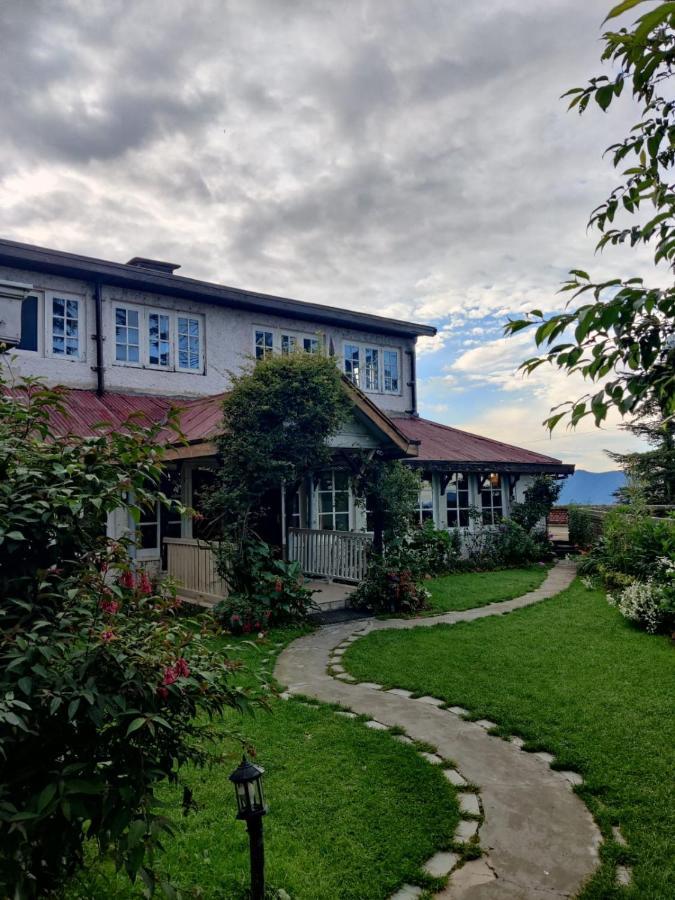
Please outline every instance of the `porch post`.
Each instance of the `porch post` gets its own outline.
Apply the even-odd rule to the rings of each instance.
[[[282,480],[280,487],[281,497],[281,541],[282,559],[287,561],[287,533],[286,510],[286,486],[284,481]]]

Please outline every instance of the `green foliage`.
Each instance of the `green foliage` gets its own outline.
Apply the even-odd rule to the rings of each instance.
[[[350,405],[345,385],[333,359],[320,354],[295,353],[289,355],[273,356],[254,362],[240,373],[231,373],[232,388],[223,402],[223,433],[218,442],[221,457],[216,489],[211,498],[210,510],[234,541],[254,530],[266,513],[265,498],[271,491],[278,492],[283,482],[293,492],[307,474],[329,464],[332,454],[327,440],[336,433],[347,417]]]
[[[140,874],[149,892],[154,889],[153,853],[172,826],[154,799],[158,782],[175,779],[183,763],[205,761],[204,739],[209,735],[208,717],[220,713],[226,705],[241,708],[247,699],[230,684],[221,658],[210,652],[198,628],[177,614],[177,603],[171,588],[153,585],[147,575],[126,570],[128,559],[124,543],[111,543],[105,536],[105,515],[121,508],[131,514],[130,497],[142,504],[169,503],[156,489],[161,473],[161,451],[154,445],[155,430],[145,430],[130,421],[124,428],[66,442],[51,439],[48,414],[59,406],[60,394],[31,381],[16,384],[12,393],[0,382],[0,755],[0,894],[20,898],[45,895],[81,864],[83,843],[89,838],[114,854],[117,863],[132,879]]]
[[[598,387],[596,391],[554,409],[545,424],[552,430],[566,416],[573,427],[590,414],[599,426],[612,408],[633,416],[645,402],[657,410],[661,421],[668,421],[675,413],[675,287],[648,288],[641,278],[616,278],[594,283],[586,272],[575,269],[561,290],[572,294],[565,312],[545,318],[540,310],[533,310],[524,318],[508,322],[506,332],[511,334],[536,324],[536,346],[546,348],[543,355],[526,360],[520,367],[529,374],[547,361],[567,373],[579,372]],[[592,78],[586,87],[569,90],[570,106],[583,113],[592,99],[606,111],[629,82],[641,117],[625,138],[607,149],[615,168],[620,170],[622,181],[592,213],[589,225],[601,232],[597,248],[627,244],[633,247],[654,244],[654,263],[672,268],[675,261],[675,196],[668,176],[675,163],[675,106],[668,83],[673,74],[672,60],[675,49],[675,5],[663,1],[640,17],[633,27],[604,33],[603,61],[611,63],[613,74]],[[607,18],[612,19],[640,4],[629,0],[614,7]],[[619,225],[619,216],[635,217],[632,224]],[[572,309],[573,301],[590,298]]]
[[[249,541],[247,545],[246,570],[246,582],[244,590],[230,594],[216,606],[215,613],[225,627],[234,633],[266,632],[269,627],[305,620],[313,607],[311,590],[306,587],[306,581],[298,561],[288,562],[274,557],[272,549],[263,542]],[[221,565],[227,565],[227,555]]]
[[[534,529],[530,532],[517,522],[508,518],[503,519],[498,526],[484,525],[479,510],[473,509],[469,512],[473,527],[464,534],[465,568],[476,570],[488,570],[506,567],[527,565],[534,562],[549,560],[553,557],[553,552],[546,532]]]
[[[576,547],[586,550],[592,545],[595,538],[595,531],[592,518],[590,512],[582,507],[574,505],[570,505],[568,509],[568,523],[569,541]]]
[[[524,501],[512,504],[511,511],[511,518],[529,532],[538,526],[542,519],[545,519],[556,502],[562,489],[562,483],[549,475],[538,475],[533,480],[531,484],[524,492]]]
[[[421,583],[427,573],[424,557],[406,541],[398,541],[387,546],[386,555],[372,554],[366,576],[351,597],[352,605],[370,610],[374,612],[411,613],[424,609],[428,600],[428,593]]]
[[[398,460],[383,460],[376,456],[372,460],[365,462],[355,479],[355,491],[362,501],[367,501],[374,517],[378,518],[385,544],[404,539],[411,529],[411,524],[418,504],[420,485],[419,472]]]
[[[584,574],[596,574],[605,579],[610,578],[613,572],[641,580],[646,580],[652,576],[660,559],[675,560],[675,518],[655,519],[646,514],[644,510],[630,506],[613,509],[604,517],[602,535],[584,561],[582,569]]]
[[[420,556],[425,573],[431,575],[438,575],[453,571],[461,566],[461,540],[458,530],[450,531],[443,529],[435,529],[433,521],[427,520],[421,528],[414,529],[411,535],[410,542],[411,546]]]

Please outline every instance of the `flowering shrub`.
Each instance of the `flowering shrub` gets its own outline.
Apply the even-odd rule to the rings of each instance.
[[[424,608],[428,605],[429,593],[423,586],[422,582],[426,574],[424,557],[404,541],[387,546],[386,556],[375,554],[371,556],[366,576],[351,597],[352,605],[378,612],[400,612],[411,613]]]
[[[461,540],[457,530],[450,532],[444,529],[436,529],[432,521],[428,519],[422,527],[413,530],[410,537],[410,543],[411,549],[419,554],[426,573],[433,575],[438,575],[453,571],[461,566]]]
[[[214,608],[215,613],[225,628],[235,633],[263,632],[273,625],[304,621],[313,608],[312,591],[306,587],[306,580],[298,561],[288,562],[275,558],[271,546],[256,540],[249,545],[244,555],[250,570],[245,578],[237,579],[241,589],[232,592]],[[226,550],[223,556],[229,557]]]
[[[130,570],[125,546],[105,538],[106,514],[127,506],[122,492],[133,493],[141,505],[165,501],[155,488],[161,473],[160,453],[153,441],[155,434],[130,422],[126,428],[66,442],[49,439],[49,410],[59,406],[59,394],[27,381],[17,398],[0,388],[0,758],[0,896],[20,898],[48,895],[83,862],[83,844],[88,839],[113,852],[117,863],[133,879],[140,873],[149,893],[155,888],[151,856],[172,826],[154,799],[158,782],[176,779],[184,762],[204,762],[211,719],[227,706],[243,708],[247,697],[231,684],[222,656],[211,651],[197,623],[178,615],[178,605],[170,584],[153,586],[147,574]]]

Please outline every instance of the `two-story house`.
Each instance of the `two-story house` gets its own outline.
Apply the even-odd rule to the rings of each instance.
[[[477,508],[485,524],[498,523],[535,473],[570,474],[574,468],[553,458],[421,419],[417,411],[416,341],[419,336],[436,334],[433,327],[200,281],[175,274],[178,265],[136,257],[122,264],[0,239],[0,337],[16,343],[14,367],[22,374],[43,377],[48,384],[67,386],[66,416],[55,422],[56,433],[88,433],[101,419],[118,426],[130,412],[142,412],[152,421],[161,421],[171,406],[181,406],[181,426],[189,444],[171,447],[167,456],[173,461],[167,489],[178,492],[187,505],[198,505],[199,493],[215,466],[215,437],[219,431],[222,394],[228,390],[228,372],[240,369],[248,360],[274,353],[321,352],[333,356],[352,387],[353,416],[334,442],[335,466],[310,478],[289,504],[280,492],[278,509],[272,510],[269,536],[310,573],[356,581],[362,574],[369,537],[368,511],[352,494],[348,463],[350,450],[368,448],[393,458],[402,458],[423,472],[418,514],[420,523],[431,518],[438,528],[471,528],[470,510]],[[196,593],[217,594],[208,557],[201,553],[199,524],[190,519],[171,521],[159,510],[144,515],[139,526],[139,559],[185,573],[197,558]],[[128,522],[110,522],[111,534],[129,528]]]

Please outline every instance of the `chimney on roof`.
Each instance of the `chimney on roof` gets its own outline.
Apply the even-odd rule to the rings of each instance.
[[[175,270],[179,269],[181,265],[142,257],[132,257],[126,264],[130,266],[134,266],[143,269],[169,275],[173,274]]]

